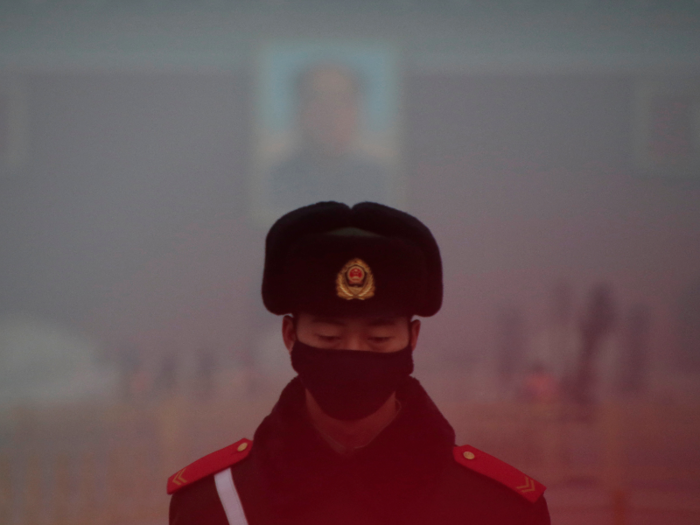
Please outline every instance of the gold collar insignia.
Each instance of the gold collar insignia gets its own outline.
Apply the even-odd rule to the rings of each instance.
[[[358,258],[354,258],[345,264],[337,275],[336,282],[336,289],[338,297],[348,300],[356,299],[363,300],[368,299],[374,296],[375,289],[374,278],[370,268],[365,262]]]

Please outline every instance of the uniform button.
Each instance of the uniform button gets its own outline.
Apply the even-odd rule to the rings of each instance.
[[[473,460],[475,457],[474,453],[470,451],[466,451],[463,453],[463,457],[468,460]]]
[[[237,451],[240,452],[244,451],[248,446],[248,444],[247,442],[243,442],[237,447]]]

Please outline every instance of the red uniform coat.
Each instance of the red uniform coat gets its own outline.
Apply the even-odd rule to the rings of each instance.
[[[341,455],[331,449],[306,417],[303,385],[296,378],[286,387],[273,411],[258,428],[253,442],[242,440],[181,470],[170,478],[168,489],[173,495],[170,508],[170,525],[224,525],[228,524],[212,475],[232,465],[233,479],[249,525],[548,525],[550,521],[542,485],[514,468],[472,447],[455,447],[453,430],[416,380],[411,377],[396,393],[402,407],[396,419],[368,445],[348,455]]]

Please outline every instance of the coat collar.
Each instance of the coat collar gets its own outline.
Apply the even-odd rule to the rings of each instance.
[[[296,377],[284,389],[278,402],[256,431],[251,459],[255,462],[256,470],[276,512],[286,515],[301,513],[326,495],[337,496],[341,490],[351,499],[375,511],[380,516],[406,508],[406,501],[419,500],[439,475],[452,461],[452,450],[455,439],[454,431],[416,379],[410,378],[395,392],[403,408],[397,417],[371,443],[347,456],[339,454],[332,449],[311,423],[306,413],[304,387]]]

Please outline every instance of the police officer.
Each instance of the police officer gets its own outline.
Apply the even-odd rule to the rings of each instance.
[[[411,376],[421,322],[413,316],[433,316],[442,303],[442,269],[438,246],[428,228],[409,214],[369,201],[351,207],[335,202],[322,202],[292,211],[277,221],[267,235],[262,292],[264,304],[274,314],[283,315],[282,332],[297,377],[285,387],[277,404],[256,430],[253,441],[244,438],[185,467],[169,478],[170,525],[390,525],[399,524],[542,525],[550,522],[542,485],[520,471],[469,445],[455,446],[455,433],[417,380]]]

